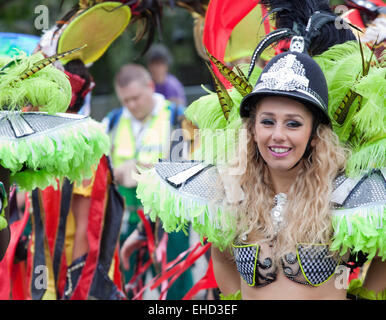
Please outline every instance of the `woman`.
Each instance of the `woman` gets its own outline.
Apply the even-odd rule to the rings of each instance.
[[[212,247],[212,256],[216,278],[223,295],[229,295],[241,289],[243,299],[345,299],[346,291],[335,288],[334,281],[328,281],[316,290],[310,286],[309,280],[302,276],[300,265],[296,260],[298,243],[329,244],[332,231],[330,212],[330,198],[335,177],[345,167],[345,150],[339,146],[339,139],[332,131],[326,111],[327,99],[327,85],[322,72],[318,65],[308,55],[292,52],[279,55],[272,60],[263,71],[254,91],[245,97],[241,105],[240,110],[248,136],[246,166],[245,173],[238,177],[245,199],[232,209],[238,216],[237,236],[232,246],[236,261],[229,255],[227,250],[221,251]],[[322,264],[329,263],[336,265],[328,256],[309,262],[315,264],[315,268],[323,268]],[[308,251],[326,255],[325,246],[321,251],[312,246],[304,246]],[[304,76],[291,72],[294,68],[289,67],[288,61],[305,72]],[[320,275],[324,281],[332,275],[331,271],[323,270]],[[288,86],[275,79],[287,73]],[[312,92],[316,95],[306,95],[302,92]],[[277,208],[277,201],[281,202],[281,210]],[[301,84],[309,80],[307,88]],[[256,256],[249,256],[253,251]],[[324,97],[319,100],[313,97]],[[297,285],[304,282],[304,286]]]
[[[195,230],[212,242],[212,257],[215,276],[222,294],[226,296],[240,291],[242,299],[346,299],[348,262],[360,263],[361,252],[371,264],[365,280],[353,294],[366,298],[385,298],[386,277],[385,258],[385,211],[386,195],[384,143],[385,139],[383,99],[384,69],[353,41],[349,32],[335,32],[334,23],[336,17],[326,10],[315,10],[313,1],[309,1],[302,12],[300,1],[282,2],[285,8],[271,7],[277,11],[277,29],[259,44],[253,57],[249,73],[253,78],[253,66],[262,50],[281,36],[292,37],[289,51],[274,57],[263,69],[254,88],[244,85],[240,86],[247,94],[237,89],[243,97],[239,111],[237,105],[238,94],[229,89],[220,99],[221,107],[212,103],[214,97],[203,97],[189,107],[185,115],[201,129],[221,129],[225,132],[237,127],[241,116],[236,162],[227,162],[225,167],[220,166],[225,148],[217,148],[217,155],[211,159],[207,156],[210,147],[218,147],[220,143],[206,143],[203,138],[204,162],[186,163],[159,163],[153,172],[141,174],[138,193],[150,217],[160,216],[166,231],[180,230],[189,220]],[[292,25],[297,25],[303,37],[291,30]],[[381,83],[372,93],[369,83]],[[208,165],[214,158],[216,167]],[[225,119],[218,118],[222,109]],[[320,66],[328,76],[328,85],[324,74]],[[220,71],[225,68],[215,63]],[[313,59],[307,53],[318,56]],[[154,175],[160,182],[154,183]],[[344,146],[350,146],[350,153]]]
[[[348,269],[344,267],[350,257],[347,247],[351,249],[356,262],[358,252],[363,250],[374,263],[377,273],[369,272],[367,277],[378,279],[374,293],[384,290],[386,280],[379,257],[384,256],[383,241],[384,227],[376,221],[383,221],[382,213],[386,199],[385,178],[380,170],[371,170],[354,178],[348,178],[343,174],[348,153],[340,144],[339,138],[332,130],[327,108],[328,103],[327,84],[320,66],[307,54],[289,51],[273,58],[263,70],[253,91],[242,99],[240,111],[243,122],[241,129],[247,131],[247,139],[239,139],[240,146],[246,141],[246,147],[239,147],[240,153],[235,166],[241,170],[241,174],[229,174],[229,168],[222,169],[198,162],[188,163],[159,163],[153,172],[161,182],[153,182],[151,173],[143,173],[139,179],[139,195],[151,217],[158,215],[162,220],[166,231],[178,230],[191,220],[194,229],[213,243],[212,256],[215,276],[222,294],[227,296],[240,290],[243,299],[346,299]],[[376,281],[367,280],[368,288],[374,285]],[[367,231],[360,230],[362,225]]]

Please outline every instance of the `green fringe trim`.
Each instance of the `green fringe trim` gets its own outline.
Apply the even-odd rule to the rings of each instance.
[[[108,154],[110,149],[110,141],[101,124],[88,117],[80,120],[75,120],[70,124],[67,123],[60,127],[56,127],[50,131],[21,138],[12,140],[2,140],[0,137],[0,164],[11,171],[11,182],[19,185],[20,189],[31,190],[38,188],[43,189],[50,185],[57,186],[57,179],[61,180],[66,177],[71,181],[75,181],[79,183],[85,178],[91,178],[93,166],[97,165],[103,154]]]
[[[10,60],[15,62],[4,70],[0,75],[0,110],[18,110],[30,102],[34,106],[39,106],[39,110],[53,114],[66,111],[71,101],[72,93],[70,83],[65,73],[59,70],[52,65],[49,65],[26,79],[21,81],[14,81],[36,62],[44,58],[41,53],[37,53],[31,56],[27,56],[24,52],[20,51],[19,54],[10,59],[10,58],[0,60],[0,69],[6,65]]]
[[[144,207],[144,212],[149,215],[154,222],[157,216],[159,217],[166,232],[176,232],[183,230],[185,233],[190,223],[193,229],[200,235],[202,240],[206,237],[208,241],[212,243],[221,250],[223,250],[230,245],[233,240],[235,235],[234,220],[230,214],[221,212],[220,208],[198,199],[193,199],[191,195],[187,196],[178,192],[161,179],[154,169],[149,170],[141,170],[141,174],[135,178],[138,180],[137,192],[137,196],[141,201]]]
[[[6,218],[1,214],[0,217],[0,231],[6,228],[8,225]]]
[[[386,289],[385,289],[380,292],[376,293],[372,290],[367,289],[363,287],[363,282],[359,279],[352,279],[354,280],[350,281],[348,291],[347,289],[348,294],[350,294],[358,297],[359,298],[370,300],[386,300]]]
[[[8,225],[7,219],[5,217],[5,208],[6,208],[8,204],[7,200],[7,196],[6,195],[4,199],[2,199],[3,203],[3,209],[1,213],[0,211],[0,231],[6,228]]]
[[[236,293],[230,294],[226,296],[224,296],[221,292],[220,295],[220,300],[242,300],[242,297],[241,292],[239,289]]]
[[[354,254],[360,251],[368,254],[368,260],[372,260],[375,255],[381,256],[383,262],[386,258],[386,207],[384,203],[377,206],[361,207],[350,209],[335,210],[333,215],[332,222],[335,233],[333,237],[333,241],[330,247],[331,251],[339,251],[341,255],[344,255],[349,248]]]

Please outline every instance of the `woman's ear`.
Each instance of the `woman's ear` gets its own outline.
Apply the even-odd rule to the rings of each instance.
[[[315,137],[311,140],[310,144],[313,149],[316,145],[317,139],[316,137]]]

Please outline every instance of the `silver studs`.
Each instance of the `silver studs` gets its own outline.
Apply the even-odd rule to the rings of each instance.
[[[286,261],[291,264],[294,264],[296,261],[296,256],[292,253],[288,253],[290,254],[286,254],[285,257]]]

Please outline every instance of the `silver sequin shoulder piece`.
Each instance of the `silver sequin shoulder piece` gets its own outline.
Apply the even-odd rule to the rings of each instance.
[[[219,174],[216,167],[199,161],[184,161],[180,162],[160,161],[155,166],[155,170],[162,180],[182,196],[202,202],[208,202],[217,201],[223,197],[223,191],[218,186],[219,178]]]
[[[349,209],[375,205],[381,205],[386,203],[386,170],[375,169],[361,176],[354,178],[349,178],[342,174],[337,177],[334,182],[334,190],[332,196],[332,203],[335,208]]]

